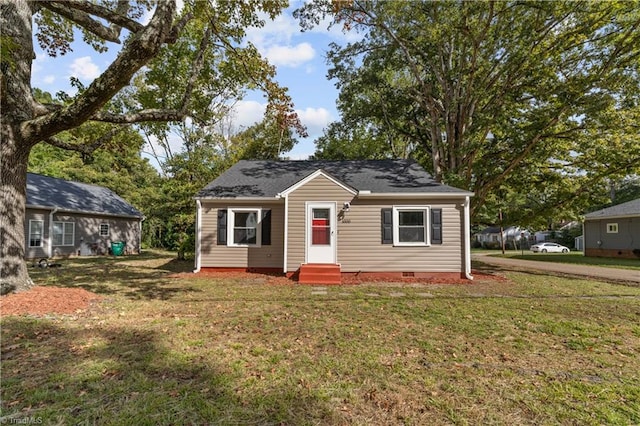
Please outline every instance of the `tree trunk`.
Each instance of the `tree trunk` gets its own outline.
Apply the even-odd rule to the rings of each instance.
[[[33,283],[29,277],[24,257],[25,251],[25,225],[26,183],[29,149],[19,149],[9,129],[5,129],[5,122],[2,126],[2,142],[0,146],[0,153],[2,164],[11,164],[12,167],[2,167],[0,174],[0,257],[1,261],[0,272],[0,294],[5,294],[9,292],[26,290],[32,287]]]
[[[3,46],[1,69],[1,89],[0,94],[2,115],[0,114],[0,247],[0,294],[29,289],[33,284],[29,276],[24,258],[25,250],[25,232],[26,180],[29,153],[33,144],[22,140],[20,127],[23,122],[33,118],[33,101],[30,85],[33,55],[32,38],[32,18],[33,12],[28,2],[21,0],[0,0],[0,28]]]

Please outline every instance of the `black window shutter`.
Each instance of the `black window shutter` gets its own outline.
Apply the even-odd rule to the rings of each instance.
[[[262,245],[271,245],[271,210],[262,210],[262,227],[261,231]]]
[[[442,244],[442,209],[431,209],[431,244]]]
[[[217,240],[217,245],[227,245],[227,209],[218,209],[218,217]]]
[[[393,244],[393,210],[390,208],[382,208],[381,211],[381,224],[382,244]]]

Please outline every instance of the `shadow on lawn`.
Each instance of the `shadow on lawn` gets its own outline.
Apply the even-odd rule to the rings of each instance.
[[[180,260],[170,255],[151,252],[146,252],[140,255],[116,257],[99,257],[64,259],[59,261],[60,267],[52,268],[41,268],[35,267],[30,270],[30,274],[35,283],[39,285],[48,285],[73,288],[82,288],[97,294],[106,295],[120,294],[133,300],[148,299],[168,300],[188,292],[199,292],[200,290],[185,284],[184,280],[177,280],[170,275],[193,270],[193,262]]]
[[[117,327],[89,327],[68,329],[46,321],[17,317],[3,318],[2,343],[3,379],[0,420],[4,423],[28,417],[39,417],[46,424],[299,424],[331,422],[332,411],[322,399],[311,390],[291,384],[276,385],[261,393],[255,390],[242,374],[212,357],[198,356],[173,348],[167,335],[153,330]]]

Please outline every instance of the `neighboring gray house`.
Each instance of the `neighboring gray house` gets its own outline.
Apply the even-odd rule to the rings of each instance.
[[[499,248],[501,243],[501,234],[499,226],[492,226],[484,229],[475,235],[475,240],[485,248]],[[515,226],[510,226],[503,229],[502,236],[504,239],[506,248],[520,249],[520,242],[523,238],[522,233],[524,233],[524,238],[527,245],[530,236],[530,232],[519,227]]]
[[[583,227],[584,243],[584,256],[605,257],[640,258],[640,198],[631,201],[586,214]]]
[[[417,277],[444,274],[471,278],[469,203],[472,193],[435,182],[427,172],[414,162],[405,160],[363,160],[359,161],[240,161],[200,191],[196,196],[197,210],[196,272],[233,269],[270,271],[299,276],[299,281],[305,283],[339,283],[341,273],[376,274]]]
[[[111,242],[125,242],[125,253],[139,253],[140,249],[142,214],[123,199],[109,189],[103,187],[44,176],[39,174],[27,173],[27,200],[25,222],[25,258],[41,258],[59,256],[109,254]]]

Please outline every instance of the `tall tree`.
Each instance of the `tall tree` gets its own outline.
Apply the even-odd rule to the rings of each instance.
[[[335,78],[340,92],[339,105],[345,126],[361,126],[397,140],[406,137],[415,142],[415,155],[424,159],[437,180],[474,190],[473,207],[475,212],[505,185],[524,194],[551,177],[568,179],[572,188],[580,195],[609,174],[637,170],[640,158],[637,148],[640,144],[639,132],[630,125],[631,109],[637,107],[640,48],[640,10],[638,1],[603,2],[581,1],[468,1],[414,2],[349,0],[308,3],[296,13],[305,27],[315,25],[328,13],[348,30],[363,32],[362,40],[343,46],[334,45],[327,56],[332,67],[328,76]],[[558,184],[552,198],[571,195]]]
[[[109,134],[94,141],[65,141],[56,135],[78,127],[89,120],[120,125],[151,121],[179,122],[188,117],[198,120],[198,112],[202,105],[198,90],[206,70],[214,68],[209,66],[212,51],[231,53],[228,66],[244,70],[243,58],[255,51],[251,46],[243,50],[239,47],[246,27],[261,24],[258,14],[263,12],[273,18],[287,5],[285,1],[216,2],[186,1],[182,10],[178,13],[175,0],[105,0],[96,2],[84,0],[48,1],[22,0],[0,0],[0,31],[2,54],[0,70],[1,143],[0,202],[1,233],[0,240],[0,289],[2,293],[29,288],[32,284],[24,261],[24,223],[26,176],[29,154],[35,145],[42,142],[88,154],[109,138]],[[31,85],[31,68],[35,53],[33,46],[34,35],[42,48],[52,57],[70,51],[75,29],[81,30],[85,41],[98,51],[105,51],[108,43],[123,43],[116,58],[88,87],[80,87],[78,93],[62,106],[38,102],[34,97]],[[127,96],[132,102],[109,103],[125,89],[136,92],[135,85],[127,88],[135,74],[152,75],[157,64],[152,60],[176,46],[184,49],[184,39],[192,50],[188,69],[178,67],[177,72],[183,79],[169,90],[152,93],[158,98],[157,104],[150,108],[139,98]],[[293,115],[291,101],[284,90],[272,81],[275,70],[264,61],[257,60],[248,73],[258,70],[254,77],[270,98],[269,110],[275,111],[283,127],[298,125],[297,117]],[[150,20],[143,19],[147,11],[151,11]],[[33,31],[34,19],[39,33]]]

